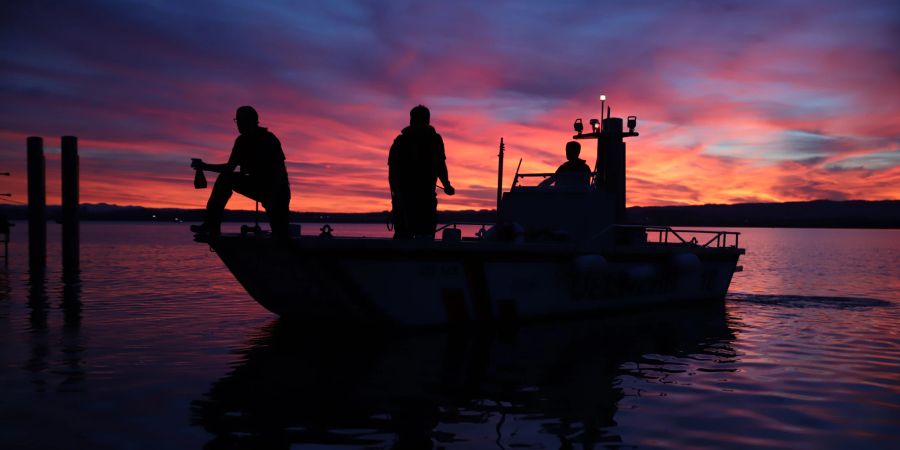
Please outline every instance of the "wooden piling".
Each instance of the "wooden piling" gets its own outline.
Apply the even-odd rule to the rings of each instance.
[[[46,264],[46,194],[45,171],[45,159],[43,151],[43,139],[39,137],[27,137],[27,169],[28,203],[29,257],[29,264],[32,269],[43,269]]]
[[[61,141],[61,154],[62,220],[62,239],[63,269],[64,273],[74,273],[78,271],[80,262],[79,252],[80,238],[79,211],[79,160],[77,148],[77,136],[62,136]]]

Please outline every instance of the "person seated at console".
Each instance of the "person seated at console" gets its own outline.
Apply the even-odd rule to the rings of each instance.
[[[540,183],[538,187],[545,188],[554,187],[561,190],[577,191],[589,189],[592,172],[590,168],[585,161],[579,158],[581,147],[579,143],[575,141],[571,141],[566,144],[566,153],[567,161],[560,166],[553,175],[549,177]]]

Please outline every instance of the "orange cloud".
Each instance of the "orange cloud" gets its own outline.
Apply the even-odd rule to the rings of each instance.
[[[505,189],[520,157],[525,172],[549,172],[562,161],[574,118],[600,117],[598,95],[607,93],[615,116],[638,114],[640,137],[628,139],[629,205],[654,205],[838,199],[900,199],[900,109],[895,26],[879,2],[849,5],[736,5],[714,9],[663,2],[652,6],[624,4],[602,17],[584,12],[596,6],[591,3],[492,5],[469,6],[369,4],[252,7],[246,4],[208,15],[190,4],[145,5],[138,1],[126,8],[100,4],[58,5],[51,15],[39,4],[17,2],[13,21],[0,31],[4,49],[0,71],[5,113],[0,129],[0,170],[14,173],[0,180],[0,192],[13,192],[15,201],[25,201],[25,137],[46,136],[49,203],[59,203],[58,135],[79,135],[82,166],[81,201],[155,206],[202,207],[209,192],[192,189],[189,157],[225,162],[236,133],[230,120],[237,105],[252,104],[285,147],[293,191],[293,211],[377,211],[389,209],[386,157],[392,140],[408,120],[408,109],[421,102],[431,107],[434,126],[445,138],[450,174],[458,193],[455,197],[438,196],[442,210],[494,208],[497,146],[502,136],[507,144]],[[229,207],[249,210],[254,204],[236,195]],[[587,142],[581,155],[592,164],[595,152]]]

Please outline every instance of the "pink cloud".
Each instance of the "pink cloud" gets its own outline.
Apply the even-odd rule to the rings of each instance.
[[[507,188],[519,157],[526,172],[551,172],[561,161],[573,118],[599,117],[598,94],[608,94],[614,115],[638,114],[640,137],[629,140],[630,205],[647,205],[809,200],[819,198],[900,199],[898,165],[852,169],[847,161],[898,150],[900,112],[895,22],[865,13],[884,5],[864,2],[849,8],[829,4],[813,9],[780,5],[701,9],[661,3],[651,8],[625,5],[601,21],[581,13],[592,5],[515,5],[501,12],[490,6],[447,8],[439,5],[322,7],[303,12],[294,8],[258,10],[245,5],[217,14],[197,14],[191,6],[95,5],[64,7],[52,16],[33,5],[17,5],[19,21],[0,33],[5,50],[1,72],[8,114],[0,126],[0,164],[16,176],[1,181],[20,201],[25,199],[24,140],[29,134],[47,137],[49,202],[58,202],[58,135],[78,134],[82,153],[82,201],[201,208],[208,192],[191,189],[190,156],[217,162],[226,160],[236,133],[230,120],[236,106],[252,103],[260,111],[262,124],[280,136],[290,164],[294,210],[377,211],[389,208],[386,157],[392,139],[407,122],[409,108],[420,102],[432,107],[433,122],[446,141],[451,176],[459,195],[441,198],[442,209],[492,208],[495,200],[497,143],[502,136],[507,144]],[[231,207],[250,209],[253,203],[235,198]],[[582,156],[593,164],[593,151],[587,143]]]

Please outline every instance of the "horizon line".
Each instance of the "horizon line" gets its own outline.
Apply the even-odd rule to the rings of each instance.
[[[687,204],[669,205],[633,205],[626,208],[656,208],[679,207],[722,206],[753,205],[767,204],[771,205],[822,202],[867,202],[871,203],[888,202],[900,202],[900,198],[896,199],[878,200],[852,199],[819,199],[799,201],[777,202],[758,202],[724,203]],[[119,208],[135,208],[163,210],[198,211],[205,211],[204,207],[194,208],[172,207],[158,207],[134,205],[123,205],[112,203],[99,202],[101,203],[80,203],[78,207],[87,206],[107,206]],[[390,213],[390,210],[354,212],[326,211],[292,211],[290,213],[307,214],[373,214]],[[480,212],[495,212],[496,208],[489,209],[477,209],[443,210],[437,212],[441,213]],[[17,207],[28,208],[28,203],[11,204],[0,204],[0,207]],[[255,210],[245,209],[226,209],[233,212],[255,212]],[[51,208],[62,207],[62,204],[48,204],[44,207]]]

